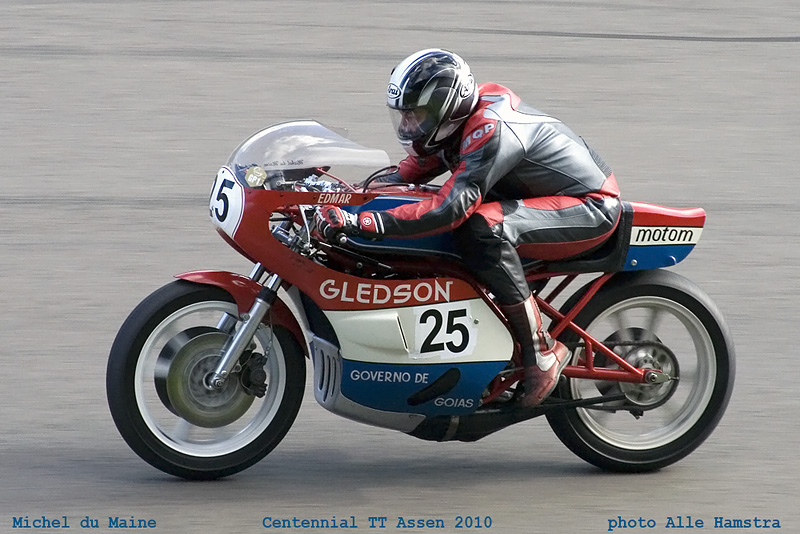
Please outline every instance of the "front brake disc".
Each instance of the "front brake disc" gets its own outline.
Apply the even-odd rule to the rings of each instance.
[[[223,348],[228,339],[228,335],[210,327],[196,327],[188,329],[173,337],[165,346],[159,355],[154,376],[156,389],[161,401],[169,410],[194,425],[206,428],[217,428],[233,423],[245,414],[254,401],[254,397],[245,392],[238,379],[229,378],[219,390],[207,387],[207,379],[213,372],[220,359]]]

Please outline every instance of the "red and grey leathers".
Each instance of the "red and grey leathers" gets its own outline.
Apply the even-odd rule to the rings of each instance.
[[[425,158],[409,157],[400,163],[397,178],[407,183],[426,183],[449,169],[452,173],[437,195],[427,200],[379,212],[362,212],[358,218],[361,234],[411,237],[453,230],[464,262],[504,305],[520,303],[530,296],[519,256],[547,260],[569,257],[595,248],[608,238],[615,228],[621,211],[618,188],[612,170],[582,139],[560,121],[526,105],[511,90],[496,84],[479,85],[479,99],[475,109],[450,147],[436,155]]]

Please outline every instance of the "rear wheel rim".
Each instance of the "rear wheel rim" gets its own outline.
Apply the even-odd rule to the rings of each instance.
[[[679,382],[666,402],[651,410],[645,410],[640,419],[635,419],[627,409],[613,412],[588,408],[576,408],[576,415],[590,433],[609,445],[628,450],[649,450],[668,445],[686,435],[702,417],[711,400],[716,379],[717,367],[713,342],[710,334],[699,318],[685,306],[667,298],[652,296],[643,296],[624,300],[612,306],[593,319],[586,330],[596,339],[605,339],[621,332],[643,330],[648,338],[661,341],[675,354],[680,368]],[[597,396],[597,382],[583,380],[570,380],[569,392],[573,400]],[[604,407],[613,407],[612,403]]]

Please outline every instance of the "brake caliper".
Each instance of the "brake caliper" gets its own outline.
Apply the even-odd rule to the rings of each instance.
[[[261,398],[265,395],[267,387],[266,382],[267,375],[263,367],[267,363],[267,359],[263,354],[251,352],[248,355],[247,351],[242,357],[249,357],[242,366],[239,379],[242,387],[248,394]]]

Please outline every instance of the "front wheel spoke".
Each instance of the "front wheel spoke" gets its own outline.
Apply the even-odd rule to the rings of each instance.
[[[209,437],[212,442],[221,442],[227,439],[231,436],[230,432],[224,427],[219,427],[217,428],[210,429]]]

